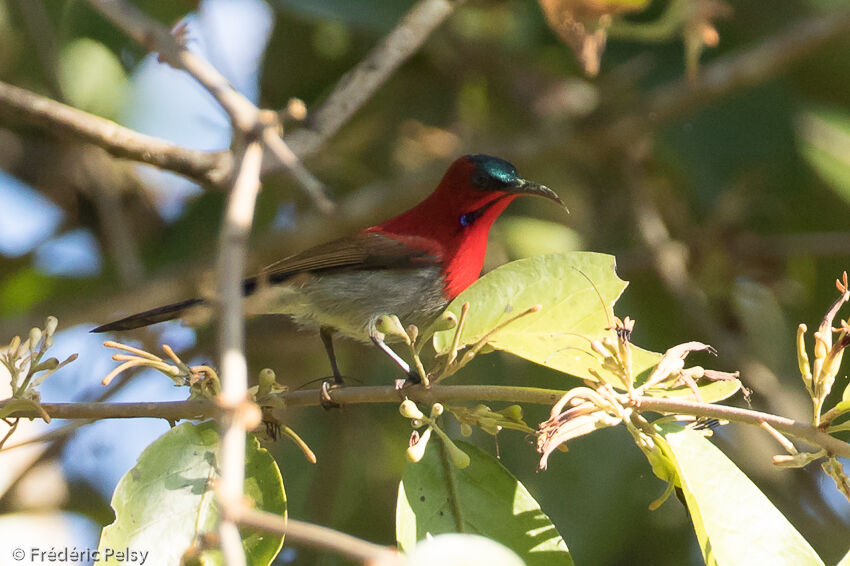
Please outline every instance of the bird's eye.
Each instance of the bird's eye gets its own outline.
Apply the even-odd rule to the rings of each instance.
[[[463,214],[462,216],[461,214],[459,221],[461,226],[466,227],[470,226],[473,223],[474,219],[474,215],[472,214]]]
[[[478,171],[479,172],[474,173],[472,179],[473,184],[480,188],[487,188],[489,184],[490,179],[488,175],[482,172]]]

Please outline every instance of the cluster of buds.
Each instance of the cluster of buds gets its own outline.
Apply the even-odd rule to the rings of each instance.
[[[5,367],[9,373],[12,393],[13,398],[30,400],[38,402],[39,395],[35,388],[42,383],[57,370],[77,359],[77,354],[73,354],[61,362],[55,357],[45,358],[46,351],[53,345],[54,335],[58,326],[58,319],[52,316],[48,316],[43,329],[35,327],[31,329],[27,338],[23,340],[18,336],[13,337],[4,354],[0,355],[0,361]]]
[[[833,328],[833,321],[838,311],[844,303],[850,301],[850,291],[847,273],[843,272],[842,280],[835,282],[840,295],[827,312],[814,335],[814,360],[810,362],[805,343],[806,324],[800,324],[797,333],[797,359],[803,382],[813,402],[813,425],[821,426],[821,411],[825,400],[831,390],[840,367],[844,349],[850,344],[850,326],[847,321],[840,321],[840,328]],[[837,339],[833,340],[833,333],[838,333]]]
[[[534,433],[534,429],[528,426],[523,420],[522,408],[518,405],[511,405],[499,411],[494,411],[485,405],[480,404],[472,408],[460,406],[448,406],[447,408],[460,424],[461,435],[469,437],[472,433],[472,426],[477,427],[485,432],[494,436],[504,429],[515,430],[528,433]]]
[[[607,335],[600,340],[592,340],[590,345],[593,351],[601,357],[599,362],[602,368],[615,375],[620,382],[614,385],[623,387],[626,391],[631,391],[633,386],[632,357],[630,337],[634,327],[635,321],[627,316],[623,321],[615,316],[615,325],[605,330],[614,330],[615,337]],[[589,372],[601,382],[606,382],[597,370],[589,367]]]
[[[431,408],[429,416],[425,416],[413,401],[406,399],[400,405],[400,412],[403,417],[411,419],[411,424],[415,430],[412,432],[406,455],[409,461],[418,462],[423,458],[428,443],[433,432],[442,441],[449,458],[456,467],[463,469],[470,465],[470,457],[453,443],[447,434],[438,426],[437,419],[444,413],[444,406],[439,403],[434,403]],[[421,434],[418,430],[424,427],[426,428]]]

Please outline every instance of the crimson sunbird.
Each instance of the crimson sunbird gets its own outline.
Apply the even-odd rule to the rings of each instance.
[[[391,219],[348,236],[309,249],[271,264],[258,275],[244,280],[243,291],[246,297],[271,289],[261,303],[264,314],[287,314],[300,326],[318,328],[329,359],[335,383],[343,383],[333,350],[333,337],[335,333],[376,345],[396,362],[413,382],[419,382],[419,375],[385,344],[375,325],[382,315],[397,315],[403,324],[427,328],[454,298],[478,278],[483,266],[489,230],[497,218],[516,197],[527,195],[541,196],[564,205],[556,193],[547,187],[519,177],[514,166],[500,158],[480,154],[463,156],[452,164],[433,193],[417,206]],[[206,303],[206,299],[194,298],[135,314],[97,328],[91,332],[123,331],[177,318]]]

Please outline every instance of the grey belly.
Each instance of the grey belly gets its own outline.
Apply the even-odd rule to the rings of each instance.
[[[297,324],[308,326],[328,326],[349,337],[368,342],[377,318],[382,315],[396,314],[405,326],[414,324],[424,331],[449,303],[443,296],[443,283],[438,268],[409,270],[403,286],[398,284],[399,278],[397,272],[391,275],[385,271],[338,273],[326,276],[316,275],[301,283],[275,286],[270,289],[260,291],[255,299],[249,299],[248,310],[255,313],[289,314]]]

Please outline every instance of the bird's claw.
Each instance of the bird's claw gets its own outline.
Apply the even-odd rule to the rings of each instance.
[[[403,389],[411,387],[422,384],[422,378],[419,373],[416,369],[412,369],[407,372],[407,377],[403,379],[398,379],[394,381],[395,389],[398,391],[402,391]]]
[[[343,384],[341,380],[334,379],[333,381],[327,380],[323,381],[320,388],[320,405],[323,409],[328,410],[339,408],[342,406],[333,400],[330,394],[331,389],[335,389],[341,387]]]

